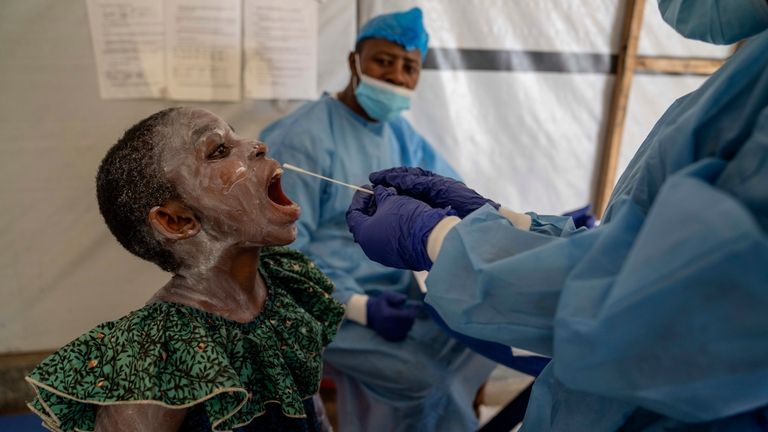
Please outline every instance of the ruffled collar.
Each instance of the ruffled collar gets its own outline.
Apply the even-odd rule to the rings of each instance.
[[[189,306],[166,302],[150,304],[118,320],[105,323],[76,339],[43,361],[26,379],[35,389],[37,397],[30,405],[52,430],[93,430],[95,425],[95,406],[125,403],[144,403],[183,408],[203,403],[214,430],[229,430],[249,423],[264,412],[267,403],[279,404],[283,415],[290,417],[304,417],[303,400],[310,397],[318,390],[322,364],[321,350],[334,336],[343,316],[343,308],[331,298],[332,283],[298,252],[280,248],[262,255],[262,269],[269,291],[263,312],[251,322],[241,323]]]

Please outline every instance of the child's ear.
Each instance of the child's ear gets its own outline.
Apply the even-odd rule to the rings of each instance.
[[[171,201],[161,206],[157,206],[151,209],[148,216],[150,225],[158,232],[169,239],[177,240],[186,239],[195,236],[201,229],[200,223],[190,209],[183,204],[177,201]]]

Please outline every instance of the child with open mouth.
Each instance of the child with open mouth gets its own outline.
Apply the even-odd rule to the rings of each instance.
[[[29,406],[55,431],[167,431],[272,430],[321,431],[324,426],[313,398],[320,386],[323,347],[333,339],[343,316],[343,308],[330,297],[334,285],[300,253],[281,247],[294,241],[300,208],[283,193],[279,183],[282,171],[278,162],[267,157],[267,145],[256,140],[239,137],[225,121],[204,109],[170,108],[151,115],[130,128],[104,157],[96,177],[99,208],[110,231],[127,250],[173,274],[144,307],[116,320],[101,324],[49,356],[26,378],[38,395]]]

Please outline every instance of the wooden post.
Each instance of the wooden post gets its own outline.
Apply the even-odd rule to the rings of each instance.
[[[644,5],[644,0],[627,0],[623,26],[621,43],[619,49],[617,70],[612,97],[609,109],[609,116],[598,168],[596,185],[592,202],[593,211],[598,219],[602,218],[606,206],[615,182],[618,159],[621,143],[629,93],[636,63],[638,41],[642,20]]]

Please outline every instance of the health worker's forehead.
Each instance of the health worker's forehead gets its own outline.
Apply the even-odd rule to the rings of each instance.
[[[421,52],[417,49],[409,51],[405,50],[405,48],[398,44],[385,39],[373,38],[371,39],[366,39],[361,42],[360,51],[361,56],[366,57],[378,55],[388,55],[402,58],[409,62],[421,64]]]

